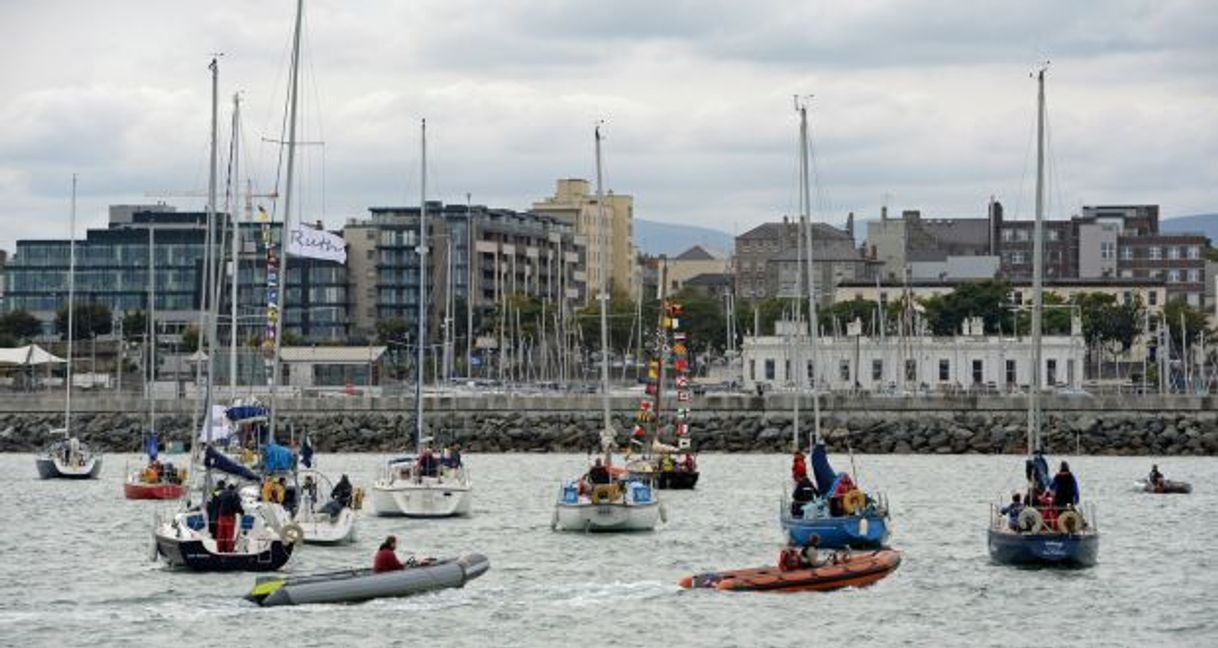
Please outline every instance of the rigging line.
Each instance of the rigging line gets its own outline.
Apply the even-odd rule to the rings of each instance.
[[[1014,219],[1021,218],[1024,195],[1024,191],[1027,185],[1027,181],[1029,162],[1032,156],[1032,150],[1036,129],[1036,117],[1033,115],[1026,135],[1023,161],[1018,188],[1015,194],[1015,200],[1014,209],[1011,214]]]
[[[816,195],[816,212],[820,214],[823,220],[831,205],[825,185],[821,180],[821,173],[818,168],[816,148],[814,142],[816,141],[811,120],[809,120],[808,131],[808,145],[811,179]],[[811,223],[811,212],[808,219]]]

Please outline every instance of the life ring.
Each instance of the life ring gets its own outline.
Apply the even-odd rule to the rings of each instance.
[[[300,543],[304,538],[304,530],[294,522],[283,527],[280,533],[281,539],[286,543],[295,545]]]
[[[1070,534],[1076,533],[1083,527],[1084,521],[1082,515],[1075,511],[1069,510],[1059,515],[1057,519],[1057,526],[1059,531],[1063,533]]]
[[[362,505],[365,497],[365,493],[364,488],[360,487],[355,489],[352,499],[352,508],[357,511],[362,509]]]
[[[867,500],[866,495],[860,490],[856,489],[845,494],[842,499],[843,510],[847,515],[851,515],[862,510],[866,506]]]
[[[592,491],[591,499],[594,504],[602,504],[610,502],[616,496],[616,487],[608,484],[601,484],[595,486]]]
[[[1043,517],[1039,511],[1032,507],[1025,507],[1018,516],[1017,523],[1018,529],[1024,532],[1038,532],[1043,528],[1044,524]]]

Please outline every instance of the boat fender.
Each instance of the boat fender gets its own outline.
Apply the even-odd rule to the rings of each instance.
[[[847,515],[851,515],[862,510],[866,505],[866,495],[860,490],[855,489],[849,492],[842,498],[843,509]]]
[[[859,521],[858,529],[861,536],[867,536],[869,532],[869,522],[868,518],[864,517]]]
[[[592,493],[591,499],[594,504],[602,504],[613,500],[615,487],[611,485],[602,484],[594,487]]]
[[[364,488],[360,487],[355,489],[352,499],[352,508],[357,511],[362,509],[365,493]]]
[[[292,523],[283,527],[280,536],[285,543],[292,544],[299,544],[304,538],[304,533],[302,528],[298,524]]]
[[[1058,530],[1063,533],[1072,534],[1078,532],[1083,526],[1083,518],[1077,511],[1065,511],[1058,517],[1057,522]]]
[[[667,508],[665,504],[661,503],[659,507],[659,512],[660,518],[663,523],[667,524],[668,520]]]
[[[1043,517],[1039,511],[1032,507],[1025,507],[1020,514],[1018,518],[1017,525],[1020,530],[1024,532],[1038,532],[1043,528],[1044,524]]]
[[[550,526],[552,532],[557,530],[559,518],[557,510],[555,510],[552,515]]]

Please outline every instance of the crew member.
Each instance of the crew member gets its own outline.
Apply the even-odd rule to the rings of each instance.
[[[812,534],[809,538],[808,543],[800,550],[800,557],[802,565],[806,568],[816,568],[823,565],[823,561],[819,560],[818,551],[820,537],[816,534]]]
[[[1159,491],[1162,490],[1164,483],[1164,476],[1159,470],[1156,463],[1154,464],[1149,474],[1149,482],[1155,491]]]
[[[803,568],[803,562],[800,548],[795,543],[792,537],[780,552],[778,566],[779,570],[784,572],[789,571],[794,571]]]
[[[225,480],[221,479],[217,483],[215,490],[213,490],[209,499],[206,505],[206,512],[210,535],[214,538],[218,538],[217,531],[217,525],[219,517],[220,496],[223,494],[226,484]]]
[[[588,480],[591,484],[596,485],[607,484],[611,483],[611,477],[607,467],[603,466],[601,458],[597,458],[588,473]]]
[[[217,534],[216,539],[218,552],[230,553],[234,550],[237,516],[243,515],[244,511],[235,484],[229,484],[219,498],[219,519],[217,523]]]
[[[374,557],[373,572],[378,573],[402,570],[406,567],[398,559],[395,552],[396,548],[396,536],[390,534],[380,546]]]
[[[803,514],[804,506],[815,498],[816,494],[815,488],[810,478],[805,474],[798,482],[792,494],[791,513],[793,517],[802,518]]]
[[[1061,461],[1060,469],[1053,479],[1053,506],[1058,509],[1062,509],[1068,506],[1076,505],[1079,500],[1079,488],[1076,478],[1070,471],[1067,461]]]
[[[797,483],[807,476],[807,467],[805,458],[802,452],[797,449],[794,452],[792,467],[792,479]]]
[[[1008,520],[1009,528],[1013,531],[1018,531],[1019,527],[1018,523],[1019,517],[1024,508],[1020,493],[1014,493],[1010,504],[1001,509],[1000,513],[1008,516]]]

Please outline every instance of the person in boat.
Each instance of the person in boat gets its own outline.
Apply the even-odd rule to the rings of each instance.
[[[1001,509],[1000,514],[1008,515],[1008,525],[1011,531],[1019,531],[1019,526],[1018,521],[1024,507],[1020,493],[1014,493],[1010,504]]]
[[[793,456],[792,471],[792,480],[797,483],[807,476],[807,467],[806,460],[803,454],[800,450],[796,449]]]
[[[73,464],[81,462],[79,440],[75,437],[70,437],[68,444],[68,463]]]
[[[1148,483],[1152,486],[1155,491],[1161,491],[1164,485],[1165,479],[1162,473],[1158,469],[1157,464],[1153,464],[1148,477]]]
[[[1071,472],[1067,461],[1061,461],[1060,469],[1053,479],[1053,507],[1059,510],[1077,505],[1079,501],[1079,489],[1077,480]]]
[[[819,558],[819,543],[820,537],[816,534],[811,534],[809,538],[808,543],[804,545],[800,551],[800,557],[802,568],[814,569],[823,565],[824,561]]]
[[[307,500],[309,511],[312,512],[317,499],[317,485],[312,476],[307,474],[301,487],[303,495]]]
[[[224,553],[231,553],[234,549],[237,517],[245,514],[235,484],[229,484],[219,498],[219,518],[217,524],[217,531],[216,542],[218,551]]]
[[[286,488],[285,480],[281,477],[278,481],[273,478],[268,478],[264,480],[262,491],[262,500],[271,503],[283,504],[285,500]]]
[[[451,449],[449,460],[450,460],[450,467],[454,469],[460,468],[462,465],[462,458],[459,445],[454,445]]]
[[[431,477],[437,476],[438,466],[437,460],[430,448],[425,448],[419,456],[418,463],[420,476]]]
[[[778,563],[778,569],[783,572],[794,571],[804,568],[802,553],[802,549],[795,542],[794,538],[789,538],[787,543],[780,552]]]
[[[692,454],[686,453],[681,463],[681,467],[683,471],[692,473],[697,470],[696,463]]]
[[[220,497],[224,493],[226,485],[226,481],[222,479],[217,482],[216,488],[212,492],[210,497],[206,505],[206,512],[209,529],[209,534],[214,538],[218,537],[217,525],[219,519]]]
[[[671,472],[675,471],[676,467],[676,463],[674,459],[671,455],[667,454],[663,456],[661,463],[661,470],[665,472]]]
[[[397,557],[396,552],[396,536],[390,534],[381,545],[374,557],[373,566],[373,573],[379,573],[402,570],[406,568]]]
[[[810,478],[805,474],[797,483],[792,495],[791,512],[792,517],[798,518],[802,518],[805,505],[816,497],[816,489]]]
[[[333,518],[337,517],[343,509],[351,505],[353,494],[353,487],[346,474],[343,474],[338,482],[332,490],[330,494],[331,499],[322,508],[322,512]]]
[[[588,473],[588,481],[593,485],[609,484],[612,480],[608,468],[603,464],[601,459],[597,458]]]

